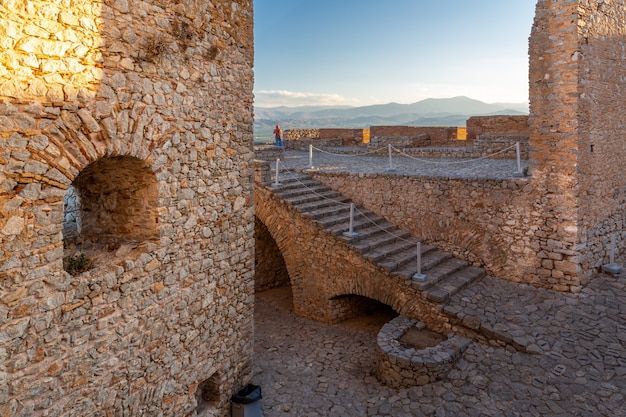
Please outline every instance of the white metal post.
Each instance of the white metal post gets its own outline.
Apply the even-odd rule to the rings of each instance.
[[[388,152],[389,166],[386,171],[395,171],[395,168],[393,167],[392,156],[392,146],[390,143],[388,146]]]
[[[517,165],[518,173],[521,174],[522,174],[521,162],[521,158],[520,143],[518,142],[516,142],[516,147]]]
[[[279,187],[282,185],[279,181],[279,159],[276,159],[275,179],[274,187]]]
[[[414,274],[412,278],[416,280],[424,281],[426,279],[426,275],[422,274],[421,269],[421,241],[417,241],[417,270],[416,274]]]
[[[615,262],[615,256],[616,238],[615,233],[612,233],[611,236],[610,258],[610,264],[614,264]]]
[[[313,146],[311,143],[309,146],[309,164],[308,168],[310,169],[314,168],[313,163]]]
[[[343,234],[344,236],[353,237],[358,235],[359,234],[353,231],[354,215],[354,203],[351,203],[350,208],[349,230],[348,232],[344,232]]]

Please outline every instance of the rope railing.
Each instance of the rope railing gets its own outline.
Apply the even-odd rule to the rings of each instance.
[[[493,157],[506,152],[514,148],[517,148],[517,143],[506,148],[488,155],[483,156],[478,158],[468,159],[464,159],[461,161],[456,162],[446,161],[444,162],[427,159],[419,158],[414,157],[406,153],[399,149],[392,147],[396,152],[410,159],[426,163],[439,164],[444,164],[448,165],[453,164],[469,163],[479,161]]]
[[[306,190],[311,194],[316,196],[323,200],[328,201],[341,206],[349,206],[350,208],[348,231],[344,232],[343,235],[350,238],[358,237],[358,232],[354,232],[354,218],[356,212],[369,223],[384,233],[399,241],[406,243],[417,243],[417,272],[413,275],[413,279],[420,280],[425,280],[427,276],[421,273],[421,240],[417,239],[417,242],[407,239],[388,230],[369,217],[365,212],[356,206],[353,202],[347,203],[334,199],[319,193],[300,180],[300,177],[294,172],[288,168],[278,158],[276,161],[276,176],[274,184],[277,189],[283,185],[279,181],[280,166],[284,167],[282,172],[288,174],[290,179]]]
[[[387,147],[382,147],[371,150],[373,151],[354,153],[335,153],[318,148],[312,145],[310,145],[310,149],[313,150],[313,149],[325,154],[341,156],[352,156],[356,157],[360,156],[375,155],[382,150],[386,148]]]
[[[465,159],[453,161],[446,159],[445,161],[429,159],[419,158],[411,155],[402,150],[395,147],[390,144],[386,147],[380,147],[367,152],[351,153],[338,153],[332,152],[309,145],[309,160],[308,169],[313,169],[314,165],[313,158],[314,154],[314,150],[327,155],[343,157],[356,157],[380,155],[382,150],[387,148],[388,152],[388,166],[385,171],[391,172],[396,171],[393,161],[393,152],[399,155],[418,162],[436,165],[444,165],[448,166],[452,165],[469,164],[492,158],[507,152],[513,149],[516,151],[517,169],[517,174],[522,174],[520,143],[516,143],[505,148],[477,158]]]

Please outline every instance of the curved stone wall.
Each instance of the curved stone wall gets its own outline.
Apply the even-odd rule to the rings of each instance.
[[[408,318],[404,316],[399,316],[383,326],[377,337],[377,378],[386,385],[393,388],[404,388],[429,384],[443,378],[466,349],[472,341],[466,338],[450,333],[447,338],[434,346],[422,348],[414,348],[399,342],[403,335],[413,327],[422,330],[427,326],[417,320]]]

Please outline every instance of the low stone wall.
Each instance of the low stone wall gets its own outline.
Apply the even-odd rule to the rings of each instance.
[[[424,324],[415,319],[410,319],[404,316],[399,316],[383,326],[377,337],[377,376],[379,380],[389,387],[396,389],[430,384],[444,377],[470,344],[472,340],[450,333],[445,340],[435,346],[417,350],[403,345],[399,340],[410,328],[415,327],[421,330],[426,328]]]
[[[425,133],[422,133],[414,136],[377,136],[371,137],[368,147],[372,148],[390,145],[398,147],[409,148],[417,148],[431,146],[431,140],[429,135]]]
[[[470,117],[466,122],[468,140],[473,140],[484,134],[523,134],[530,135],[529,121],[529,117],[525,115],[499,115],[497,116],[480,116]]]
[[[285,147],[282,147],[271,144],[266,145],[255,145],[254,148],[255,159],[270,161],[276,161],[276,159],[284,160],[284,155]]]
[[[286,141],[296,141],[304,139],[315,139],[320,137],[319,129],[289,129],[284,131],[283,139]]]
[[[362,144],[370,138],[369,129],[360,129],[338,128],[323,128],[319,130],[319,139],[342,139],[342,146],[356,146]]]
[[[463,138],[465,132],[465,128],[459,127],[420,126],[419,126],[372,126],[370,129],[370,137],[373,142],[375,138],[396,137],[418,137],[422,135],[427,135],[430,141],[427,146],[438,146],[457,145],[457,139]]]

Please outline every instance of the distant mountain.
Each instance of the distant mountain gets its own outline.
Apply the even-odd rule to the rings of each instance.
[[[528,103],[488,103],[462,96],[450,98],[438,99],[431,98],[410,104],[389,103],[382,105],[374,105],[357,107],[341,106],[319,106],[255,108],[255,138],[262,139],[270,138],[274,125],[279,124],[285,129],[300,128],[367,128],[371,126],[390,125],[425,126],[465,126],[466,121],[470,116],[493,115],[521,115],[528,114]]]

